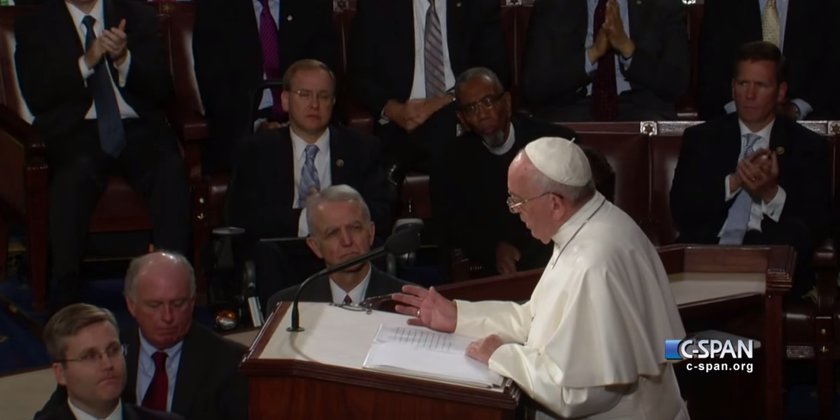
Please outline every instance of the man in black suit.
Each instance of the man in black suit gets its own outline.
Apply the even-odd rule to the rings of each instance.
[[[671,211],[680,233],[678,241],[685,243],[756,244],[787,244],[796,248],[798,257],[793,293],[798,295],[809,290],[814,280],[811,262],[814,247],[825,237],[830,213],[828,146],[823,138],[789,119],[776,114],[777,107],[786,97],[787,84],[784,77],[784,60],[778,48],[767,42],[758,41],[743,45],[738,53],[736,69],[732,82],[732,93],[738,112],[685,130],[670,196]]]
[[[388,166],[398,165],[401,171],[413,169],[428,172],[436,162],[445,144],[455,138],[457,122],[451,94],[447,93],[454,84],[454,76],[473,66],[489,67],[503,80],[507,80],[507,66],[504,40],[500,21],[499,2],[495,0],[435,0],[432,4],[427,0],[359,0],[353,24],[349,71],[356,95],[374,117],[376,134],[382,139]],[[401,175],[393,172],[391,181],[400,182]]]
[[[572,140],[577,136],[573,131],[562,126],[549,124],[518,116],[511,118],[511,97],[493,72],[487,68],[477,67],[468,70],[458,76],[455,87],[458,108],[457,115],[461,123],[468,131],[456,140],[446,144],[441,176],[433,178],[433,189],[443,189],[443,193],[432,195],[443,199],[433,204],[437,219],[442,220],[448,246],[461,249],[467,258],[482,265],[483,275],[504,274],[544,266],[551,254],[552,246],[543,244],[533,237],[517,215],[510,213],[506,201],[508,194],[506,186],[508,168],[516,153],[532,140],[542,137],[561,137]]]
[[[286,72],[281,100],[289,116],[289,125],[280,129],[261,132],[244,141],[230,185],[228,205],[230,224],[246,229],[243,237],[235,243],[237,259],[243,261],[254,258],[256,271],[256,286],[262,305],[275,292],[289,285],[297,283],[316,270],[319,263],[313,257],[311,261],[293,260],[274,245],[258,242],[261,238],[284,237],[306,237],[308,232],[303,209],[307,195],[334,184],[348,184],[358,190],[369,204],[373,219],[382,232],[388,231],[393,191],[386,182],[380,159],[378,140],[349,129],[329,124],[335,100],[335,79],[332,71],[321,62],[306,59],[296,62]]]
[[[106,309],[87,304],[74,304],[64,308],[51,317],[44,330],[44,340],[53,362],[52,367],[57,383],[66,389],[66,393],[50,410],[37,413],[35,418],[39,420],[69,420],[95,418],[119,418],[127,420],[152,420],[181,419],[182,417],[141,407],[121,401],[120,397],[126,385],[126,364],[118,334],[118,325],[112,313]]]
[[[210,137],[204,148],[203,172],[208,173],[232,169],[234,152],[240,139],[253,131],[255,117],[259,118],[258,126],[275,129],[282,115],[272,115],[272,108],[279,110],[279,105],[270,91],[255,92],[264,79],[279,79],[291,63],[304,58],[317,59],[336,69],[338,54],[338,38],[332,20],[332,0],[202,0],[197,2],[193,42],[196,76],[210,130]],[[278,48],[272,50],[274,57],[269,60],[264,59],[263,33],[274,34],[268,31],[275,31]],[[258,94],[260,115],[254,115],[254,94]],[[263,19],[267,3],[271,19]]]
[[[188,419],[246,419],[248,415],[247,382],[238,369],[242,356],[247,350],[244,346],[222,338],[203,327],[194,323],[192,319],[195,297],[195,281],[192,267],[182,255],[165,252],[155,252],[134,259],[128,269],[125,284],[125,298],[128,309],[137,322],[138,327],[125,334],[125,348],[128,384],[122,394],[123,401],[179,414]],[[65,390],[59,387],[42,411],[47,412],[64,400]],[[165,385],[162,390],[153,385],[164,378]],[[153,395],[163,396],[156,400]]]
[[[674,107],[675,99],[685,91],[689,77],[688,42],[683,6],[679,1],[667,0],[628,1],[623,0],[536,0],[530,21],[525,55],[522,84],[524,101],[536,111],[536,117],[551,121],[587,121],[595,118],[609,120],[674,119],[676,115]],[[602,70],[614,73],[617,108],[609,115],[599,116],[593,113],[593,101],[600,97],[594,94],[594,82]],[[605,17],[599,29],[594,27],[594,16],[599,3],[605,3]],[[612,66],[599,67],[604,62],[612,62]]]
[[[837,102],[836,96],[828,93],[838,91],[838,71],[836,58],[839,46],[836,41],[839,33],[837,22],[840,17],[836,0],[798,0],[794,1],[774,1],[780,32],[777,46],[782,50],[789,70],[788,95],[783,104],[785,114],[796,119],[824,119],[832,117],[832,112],[828,109],[830,100]],[[699,44],[698,73],[698,108],[701,119],[709,120],[735,111],[730,90],[732,63],[740,45],[747,42],[763,39],[763,21],[767,23],[765,8],[773,5],[767,0],[707,0],[704,5],[704,12]]]
[[[307,246],[329,267],[360,256],[369,252],[375,235],[375,224],[371,221],[370,212],[362,196],[349,185],[334,185],[309,197],[306,207],[310,234],[307,238]],[[372,264],[366,262],[346,269],[325,277],[315,279],[302,291],[300,297],[301,301],[330,302],[341,304],[357,304],[368,297],[385,295],[399,292],[402,286],[408,284],[375,268]],[[276,293],[269,298],[266,310],[267,314],[271,313],[279,302],[293,300],[298,289],[296,285]]]
[[[47,157],[50,168],[49,199],[49,223],[54,307],[78,300],[81,261],[85,248],[90,218],[111,174],[120,174],[147,198],[153,223],[153,240],[156,247],[186,252],[189,244],[189,200],[185,170],[176,139],[167,125],[162,112],[163,103],[172,95],[172,83],[165,64],[158,32],[159,22],[153,9],[145,4],[126,0],[50,0],[32,16],[20,19],[16,28],[16,65],[22,94],[35,117],[34,124],[47,145]]]

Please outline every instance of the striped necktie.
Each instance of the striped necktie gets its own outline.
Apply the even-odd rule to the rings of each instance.
[[[762,20],[762,39],[775,45],[780,48],[780,41],[781,41],[779,16],[776,7],[776,0],[768,0],[763,11]]]
[[[305,152],[305,162],[301,169],[301,174],[298,193],[298,207],[301,208],[305,207],[307,197],[314,191],[320,191],[320,182],[315,164],[315,158],[319,151],[319,149],[315,144],[306,145]]]
[[[444,61],[443,58],[443,45],[441,31],[440,22],[435,5],[435,0],[431,0],[427,11],[424,32],[424,61],[426,98],[432,98],[442,95],[445,91]]]
[[[742,189],[738,193],[729,209],[722,233],[720,237],[719,244],[726,245],[737,245],[742,244],[744,236],[747,230],[750,216],[753,199],[746,190]],[[744,135],[746,142],[746,146],[740,160],[742,160],[754,152],[755,143],[762,138],[756,134],[748,133]]]

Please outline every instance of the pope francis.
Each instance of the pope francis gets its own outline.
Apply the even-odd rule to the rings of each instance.
[[[545,243],[554,242],[554,251],[529,301],[523,304],[502,301],[472,302],[447,300],[433,289],[404,285],[403,292],[394,296],[399,312],[413,316],[408,322],[437,330],[484,338],[471,343],[466,355],[488,364],[490,369],[513,380],[540,405],[536,418],[583,417],[595,419],[687,419],[688,415],[672,367],[664,358],[664,340],[684,338],[685,334],[663,266],[655,249],[634,221],[595,190],[588,161],[579,146],[562,138],[541,138],[527,145],[511,163],[508,174],[509,206],[511,212],[517,213],[535,237]]]

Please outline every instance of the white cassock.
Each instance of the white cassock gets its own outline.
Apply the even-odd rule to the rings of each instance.
[[[685,332],[669,284],[667,276],[656,250],[642,231],[630,217],[597,193],[553,235],[554,252],[529,301],[523,304],[496,301],[476,302],[457,301],[458,316],[456,333],[478,337],[499,333],[505,343],[494,352],[489,360],[490,369],[513,380],[530,396],[553,413],[539,412],[537,418],[566,417],[587,417],[595,419],[680,419],[688,417],[672,367],[664,358],[664,340],[685,338]]]

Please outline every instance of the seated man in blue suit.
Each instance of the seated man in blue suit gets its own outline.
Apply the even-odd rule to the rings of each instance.
[[[334,185],[310,196],[306,204],[307,220],[310,233],[306,244],[329,267],[365,254],[369,251],[373,241],[376,226],[371,220],[370,212],[367,205],[358,192],[346,185]],[[369,263],[363,263],[333,274],[328,278],[324,277],[313,280],[302,293],[300,298],[304,301],[327,302],[350,304],[360,302],[367,297],[384,295],[399,292],[406,283],[379,270]],[[273,295],[269,300],[266,311],[270,314],[279,302],[293,300],[298,287],[292,286]]]

